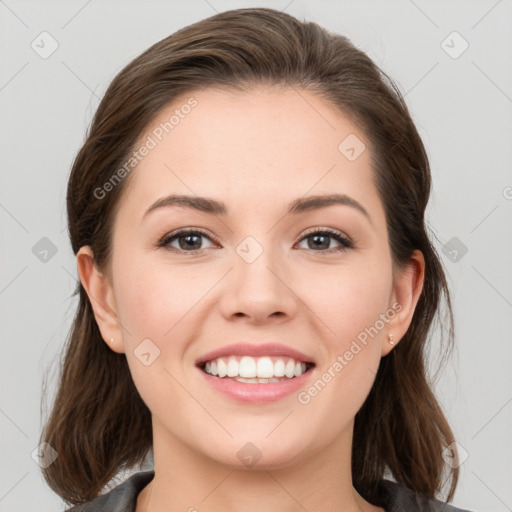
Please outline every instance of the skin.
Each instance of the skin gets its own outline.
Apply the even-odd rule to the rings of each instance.
[[[425,262],[418,250],[404,270],[393,277],[385,214],[371,175],[369,142],[359,129],[324,100],[307,91],[258,87],[244,93],[210,89],[190,93],[163,110],[139,140],[143,140],[192,95],[199,103],[146,157],[131,174],[114,223],[112,261],[104,274],[95,266],[91,247],[83,246],[77,256],[78,273],[91,301],[104,340],[116,353],[125,354],[137,389],[153,415],[155,478],[139,495],[136,511],[297,511],[384,511],[364,500],[352,486],[351,453],[354,418],[371,389],[381,359],[395,347],[408,328],[423,286]],[[212,390],[195,368],[195,360],[205,353],[244,338],[256,344],[270,340],[297,348],[316,360],[315,376],[310,378],[305,390],[344,353],[361,331],[375,323],[397,301],[402,308],[306,406],[298,402],[296,392],[274,403],[242,404]],[[154,201],[170,193],[204,196],[225,202],[229,213],[224,217],[175,206],[157,209],[142,220],[144,212]],[[306,195],[335,193],[345,193],[364,205],[372,222],[352,206],[336,205],[298,215],[285,215],[288,202]],[[192,254],[175,238],[170,244],[176,252],[155,246],[163,236],[182,228],[202,228],[220,240],[198,237],[199,254]],[[304,233],[312,228],[332,228],[355,242],[355,248],[327,253],[341,244],[332,238],[323,239],[320,249]],[[365,143],[366,149],[355,161],[349,161],[337,147],[351,133]],[[235,250],[248,235],[256,239],[264,251],[253,263],[247,263]],[[134,349],[147,337],[160,349],[160,355],[147,367],[134,355]],[[236,453],[248,442],[252,442],[263,456],[251,469],[243,465]],[[389,344],[387,335],[392,333],[395,345]]]

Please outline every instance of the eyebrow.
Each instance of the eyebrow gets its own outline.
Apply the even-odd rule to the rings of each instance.
[[[287,215],[296,215],[328,207],[334,205],[343,205],[351,207],[363,214],[372,225],[372,221],[370,216],[366,209],[357,201],[348,195],[342,194],[329,194],[327,195],[316,195],[299,198],[292,201],[288,206]],[[221,201],[205,197],[182,195],[168,195],[157,200],[147,209],[143,216],[143,219],[152,212],[158,209],[166,207],[179,206],[197,210],[204,213],[222,216],[226,216],[228,212],[226,205]]]

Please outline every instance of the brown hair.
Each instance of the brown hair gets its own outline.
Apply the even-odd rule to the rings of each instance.
[[[413,250],[421,249],[426,262],[424,286],[409,328],[402,340],[381,363],[372,389],[355,418],[352,461],[353,484],[360,493],[368,497],[385,471],[413,490],[432,498],[442,490],[445,466],[441,451],[455,439],[432,390],[425,362],[429,331],[438,313],[440,298],[445,297],[449,321],[448,344],[441,353],[447,357],[453,346],[453,317],[448,286],[442,264],[428,236],[424,215],[431,188],[431,176],[427,154],[403,98],[394,82],[363,52],[356,48],[346,37],[328,31],[314,23],[302,21],[274,9],[248,8],[226,11],[186,27],[153,45],[130,63],[113,80],[95,114],[84,144],[73,163],[67,190],[68,229],[74,255],[83,245],[91,245],[98,269],[109,270],[113,218],[128,177],[99,200],[94,192],[121,167],[156,114],[180,95],[212,86],[242,91],[261,83],[312,90],[358,124],[370,142],[375,184],[384,205],[394,271],[409,262]],[[75,292],[80,298],[60,368],[57,395],[40,438],[56,450],[59,458],[42,472],[49,486],[66,501],[74,504],[94,499],[117,473],[142,462],[152,448],[151,415],[133,383],[125,355],[113,352],[103,341],[85,290],[79,281]],[[448,499],[452,499],[458,481],[458,467],[447,469],[452,481]]]

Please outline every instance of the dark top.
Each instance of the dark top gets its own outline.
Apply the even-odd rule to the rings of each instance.
[[[154,470],[136,473],[104,495],[99,496],[89,502],[73,506],[64,512],[135,512],[137,499],[140,492],[154,478]],[[416,494],[405,486],[392,481],[383,479],[378,484],[378,502],[372,503],[383,508],[388,512],[471,512],[464,509],[457,508],[437,500],[433,500]]]

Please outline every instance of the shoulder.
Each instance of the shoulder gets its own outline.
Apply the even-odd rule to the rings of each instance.
[[[377,494],[380,500],[379,506],[383,506],[387,512],[472,512],[468,510],[454,507],[454,506],[438,500],[429,498],[423,495],[416,493],[404,485],[388,480],[383,480],[378,481],[377,488]]]
[[[150,470],[136,473],[120,484],[115,487],[105,494],[99,496],[88,502],[76,505],[64,512],[135,512],[137,498],[142,489],[154,478],[154,471]]]

